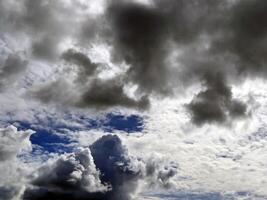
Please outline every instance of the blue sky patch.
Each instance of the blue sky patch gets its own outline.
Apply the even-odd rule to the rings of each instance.
[[[51,152],[55,152],[59,153],[64,152],[69,152],[73,150],[71,146],[70,147],[70,143],[69,139],[62,134],[60,134],[60,131],[57,135],[54,131],[49,131],[54,127],[49,127],[46,129],[32,125],[26,122],[17,122],[19,121],[15,122],[18,129],[21,130],[33,129],[36,133],[32,134],[30,138],[30,140],[33,145],[33,151],[36,151],[35,146],[37,145],[43,149],[44,151]]]
[[[68,134],[65,133],[66,130],[73,131],[83,131],[97,129],[106,132],[123,131],[126,133],[142,132],[143,128],[143,118],[137,115],[133,115],[125,116],[121,114],[108,113],[104,118],[97,119],[93,119],[86,116],[77,116],[74,118],[70,115],[66,115],[64,119],[66,121],[63,123],[59,121],[55,118],[48,116],[44,119],[36,118],[36,122],[33,123],[29,122],[12,120],[14,121],[5,122],[9,124],[14,124],[19,130],[23,130],[32,129],[37,133],[32,134],[30,138],[33,145],[33,151],[43,149],[43,151],[59,153],[68,152],[73,151],[73,142],[68,138]],[[70,122],[75,122],[76,126],[75,126]]]
[[[113,114],[111,113],[106,115],[106,119],[103,125],[104,130],[108,132],[112,132],[116,130],[127,132],[127,133],[140,132],[143,130],[143,120],[140,116],[136,115],[125,116],[118,114]]]

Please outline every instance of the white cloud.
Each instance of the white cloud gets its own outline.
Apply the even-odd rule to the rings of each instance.
[[[19,131],[13,126],[8,127],[0,129],[0,138],[1,136],[0,145],[0,170],[1,174],[0,179],[0,199],[11,200],[17,200],[22,195],[26,185],[27,179],[27,175],[30,170],[33,166],[29,166],[25,163],[21,162],[17,157],[18,155],[31,150],[31,144],[29,140],[30,135],[34,132],[30,131]]]

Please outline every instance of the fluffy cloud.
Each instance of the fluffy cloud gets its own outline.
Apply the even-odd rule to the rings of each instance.
[[[25,193],[23,199],[34,199],[57,198],[82,199],[91,198],[98,194],[108,191],[108,186],[102,185],[99,178],[100,172],[97,170],[92,157],[89,149],[84,149],[79,152],[66,155],[61,155],[55,162],[46,164],[39,169],[37,173],[37,178],[34,179],[32,183],[35,186],[31,189],[28,189]]]
[[[34,132],[30,131],[18,131],[15,127],[11,126],[9,127],[0,129],[0,134],[1,138],[0,143],[0,169],[1,173],[0,182],[0,199],[11,200],[19,199],[22,194],[24,189],[25,189],[27,170],[22,162],[17,159],[17,156],[23,152],[29,151],[31,148],[31,144],[29,140],[30,135]]]
[[[0,134],[1,138],[0,145],[0,161],[7,161],[13,159],[23,150],[28,150],[31,148],[31,144],[29,140],[29,138],[32,133],[31,131],[23,132],[18,132],[16,128],[13,126],[11,126],[5,129],[0,129]]]
[[[37,175],[32,182],[32,187],[27,189],[24,195],[23,199],[27,200],[38,199],[56,199],[60,198],[69,199],[117,199],[126,200],[131,199],[135,196],[138,189],[138,185],[143,181],[148,181],[150,187],[153,185],[168,187],[170,179],[177,174],[177,166],[164,167],[154,159],[147,162],[129,155],[125,146],[123,146],[119,137],[115,135],[105,135],[93,143],[90,148],[86,148],[79,152],[60,156],[56,161],[46,164],[38,170]]]

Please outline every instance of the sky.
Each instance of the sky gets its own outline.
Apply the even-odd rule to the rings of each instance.
[[[259,0],[56,0],[0,0],[0,200],[263,200],[267,199],[267,56],[267,1]]]

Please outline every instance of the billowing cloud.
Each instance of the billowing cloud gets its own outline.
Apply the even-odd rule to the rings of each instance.
[[[67,199],[86,199],[87,196],[90,200],[94,193],[96,194],[108,191],[108,186],[103,185],[100,181],[99,176],[100,172],[96,168],[92,157],[89,149],[85,149],[79,152],[60,156],[54,163],[45,165],[38,170],[38,177],[31,183],[36,187],[27,191],[26,191],[23,198],[26,199],[43,199],[50,198],[52,199],[65,197]]]
[[[174,166],[166,168],[159,163],[153,162],[145,162],[141,159],[138,159],[129,155],[125,146],[123,146],[119,137],[115,135],[106,135],[99,139],[87,148],[79,152],[60,156],[56,161],[47,164],[40,168],[37,173],[37,177],[32,182],[32,187],[27,189],[24,195],[23,199],[27,200],[40,199],[78,199],[112,199],[131,200],[136,194],[140,181],[145,180],[149,181],[150,186],[154,184],[157,185],[167,187],[169,180],[176,175],[177,166]]]
[[[176,88],[186,90],[188,86],[203,82],[208,82],[204,77],[208,74],[215,77],[218,72],[225,78],[220,81],[231,90],[231,85],[243,81],[245,77],[265,77],[266,72],[265,68],[266,63],[265,54],[266,33],[265,22],[257,18],[264,19],[266,4],[258,0],[254,1],[215,1],[207,0],[201,1],[169,0],[165,1],[156,0],[145,3],[133,1],[110,1],[103,3],[104,11],[95,16],[88,11],[88,5],[83,3],[58,2],[25,0],[18,4],[11,2],[5,5],[5,12],[9,12],[10,16],[3,19],[2,23],[14,22],[8,30],[27,36],[29,43],[28,51],[33,55],[33,59],[41,59],[52,62],[56,65],[60,65],[59,58],[65,59],[64,65],[73,64],[77,67],[71,70],[76,72],[77,80],[84,83],[79,85],[74,81],[64,86],[76,91],[77,96],[72,98],[71,102],[78,106],[103,108],[117,106],[142,109],[147,107],[151,96],[159,95],[163,97],[175,94]],[[128,67],[123,74],[110,80],[100,80],[97,71],[100,63],[94,63],[87,53],[93,45],[102,43],[109,47],[110,51],[112,64],[119,65],[125,63]],[[61,101],[61,98],[53,98],[56,89],[46,83],[43,91],[41,86],[40,93],[47,93],[45,102]],[[213,107],[214,117],[210,116],[209,122],[224,122],[215,118],[228,111],[215,108],[211,103],[210,97],[206,96],[205,105]],[[123,90],[130,85],[136,87],[133,97],[129,97]],[[241,112],[243,106],[235,101],[233,105]],[[214,92],[219,93],[218,88],[212,87]],[[77,51],[78,47],[85,48],[84,51]],[[109,94],[105,96],[100,92]],[[230,118],[237,115],[229,115]]]
[[[165,65],[165,59],[166,51],[164,47],[167,40],[168,29],[164,15],[157,9],[137,3],[113,3],[108,9],[108,17],[111,19],[112,33],[114,33],[114,50],[113,54],[116,60],[121,58],[131,65],[127,73],[127,78],[134,83],[138,84],[140,90],[150,93],[154,90],[165,93],[169,90],[166,86],[167,82],[167,69]]]
[[[188,106],[188,108],[191,112],[194,123],[198,124],[217,122],[222,122],[226,121],[228,117],[234,118],[237,117],[241,117],[246,116],[246,105],[238,100],[232,98],[231,88],[226,85],[224,78],[222,74],[216,74],[214,75],[206,74],[204,80],[205,78],[205,84],[207,88],[205,91],[202,91],[198,94],[195,97]]]

